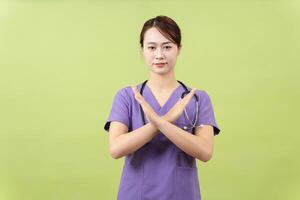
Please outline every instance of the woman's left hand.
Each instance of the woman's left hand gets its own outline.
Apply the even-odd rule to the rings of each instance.
[[[132,90],[134,94],[134,96],[137,101],[141,106],[149,122],[153,124],[154,126],[158,126],[158,125],[163,119],[158,115],[156,113],[148,103],[138,91],[137,92],[136,86],[131,86]]]

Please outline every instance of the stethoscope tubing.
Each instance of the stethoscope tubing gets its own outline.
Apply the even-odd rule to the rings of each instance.
[[[195,129],[198,118],[199,108],[199,99],[197,95],[195,93],[194,96],[196,100],[196,114],[194,118],[194,122],[191,121],[187,113],[186,108],[184,108],[184,114],[185,118],[188,122],[192,129],[193,129],[192,132],[194,135],[194,129]],[[185,97],[184,96],[190,92],[183,82],[176,80],[184,87],[185,91],[185,92],[182,93],[181,98],[181,99]],[[141,105],[140,106],[141,112],[143,123],[144,126],[146,124],[145,119],[145,115]],[[140,91],[140,94],[143,95],[143,91],[147,81],[149,80],[145,80],[142,84]],[[184,129],[185,129],[189,128],[185,126]]]

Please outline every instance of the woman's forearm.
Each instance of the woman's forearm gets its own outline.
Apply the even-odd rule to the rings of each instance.
[[[134,152],[140,148],[158,134],[158,128],[151,123],[147,123],[147,124],[139,128],[125,134],[122,134],[116,138],[115,139],[113,143],[113,147],[112,148],[115,153],[114,158],[120,158],[133,152]],[[166,115],[165,115],[161,117],[161,118],[167,121],[173,121]]]
[[[211,158],[212,154],[212,144],[207,141],[203,138],[202,137],[191,134],[188,132],[165,120],[161,120],[157,128],[174,144],[183,151],[193,157],[205,162],[209,160]]]

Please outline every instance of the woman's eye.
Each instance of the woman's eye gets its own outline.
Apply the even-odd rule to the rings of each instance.
[[[173,47],[169,46],[165,46],[166,49],[171,49]]]
[[[156,48],[152,46],[150,46],[149,45],[148,49],[152,50]]]

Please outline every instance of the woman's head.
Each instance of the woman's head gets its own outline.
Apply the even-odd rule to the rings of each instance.
[[[156,18],[152,18],[145,22],[140,34],[140,44],[142,49],[144,45],[144,40],[145,32],[149,29],[153,27],[154,27],[165,37],[169,40],[176,44],[179,49],[181,46],[181,31],[179,27],[174,20],[166,16],[160,16],[162,15],[158,16],[154,17]]]
[[[157,73],[164,73],[168,72],[173,69],[176,63],[177,55],[178,57],[181,47],[181,33],[180,29],[176,23],[170,18],[166,16],[157,16],[145,22],[140,34],[140,42],[142,53],[144,57],[146,63],[151,69],[153,71]],[[160,63],[165,63],[159,67],[157,64]]]

